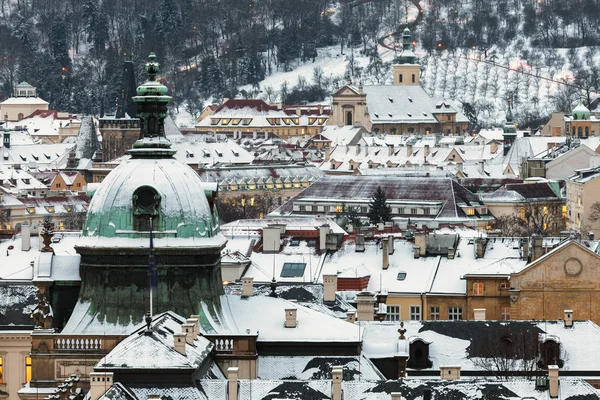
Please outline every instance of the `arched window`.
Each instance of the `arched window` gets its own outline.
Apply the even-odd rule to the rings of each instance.
[[[353,125],[353,122],[352,111],[347,111],[346,114],[346,125]]]
[[[580,125],[578,128],[578,136],[581,137],[582,137],[583,133],[583,129]]]
[[[133,203],[133,208],[134,230],[139,231],[149,231],[151,227],[151,218],[152,220],[152,226],[155,230],[158,226],[160,221],[160,213],[159,215],[161,197],[154,188],[147,186],[142,186],[135,191],[132,199]]]
[[[589,127],[586,126],[585,129],[585,136],[588,137],[589,135]]]
[[[21,120],[24,118],[24,114],[23,113],[19,113],[18,116],[19,117],[16,119]]]

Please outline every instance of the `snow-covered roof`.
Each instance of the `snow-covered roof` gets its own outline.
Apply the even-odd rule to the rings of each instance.
[[[384,379],[384,377],[377,369],[367,357],[359,356],[258,356],[258,374],[257,378],[261,380],[279,380],[283,379],[290,380],[316,380],[331,379],[332,366],[343,366],[343,381],[372,380],[374,381]]]
[[[11,97],[0,103],[0,106],[5,105],[46,105],[50,104],[46,101],[38,97]]]
[[[74,146],[73,144],[55,143],[57,144],[35,144],[13,145],[10,148],[0,147],[0,165],[18,165],[32,169],[61,169],[66,166],[69,153]]]

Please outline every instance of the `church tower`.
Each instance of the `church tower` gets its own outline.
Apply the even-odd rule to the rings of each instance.
[[[413,50],[412,46],[410,29],[408,27],[404,29],[402,37],[402,44],[403,50],[393,66],[394,82],[395,85],[420,85],[420,77],[421,67]]]
[[[515,140],[517,136],[516,128],[514,124],[510,99],[508,103],[508,108],[507,112],[505,125],[503,127],[503,142],[504,140],[503,149],[503,153],[505,157],[507,155]]]

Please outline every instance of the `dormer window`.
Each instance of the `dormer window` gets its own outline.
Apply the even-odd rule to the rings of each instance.
[[[132,199],[133,203],[133,208],[134,230],[139,231],[149,231],[151,226],[150,223],[150,219],[152,219],[152,226],[156,228],[158,226],[160,214],[159,215],[161,197],[154,188],[148,186],[144,186],[139,188],[135,191]]]

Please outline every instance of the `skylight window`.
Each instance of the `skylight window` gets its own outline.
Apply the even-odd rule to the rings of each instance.
[[[388,97],[388,99],[392,104],[394,100],[392,99],[394,98]]]
[[[408,97],[409,102],[411,102],[412,104],[413,101],[414,100],[410,97]]]
[[[407,273],[405,272],[399,272],[397,276],[397,280],[400,281],[406,280],[405,279],[407,275]]]
[[[281,272],[280,276],[283,277],[302,277],[304,274],[306,263],[284,263]]]
[[[412,117],[412,113],[408,112],[407,115],[410,117]]]

